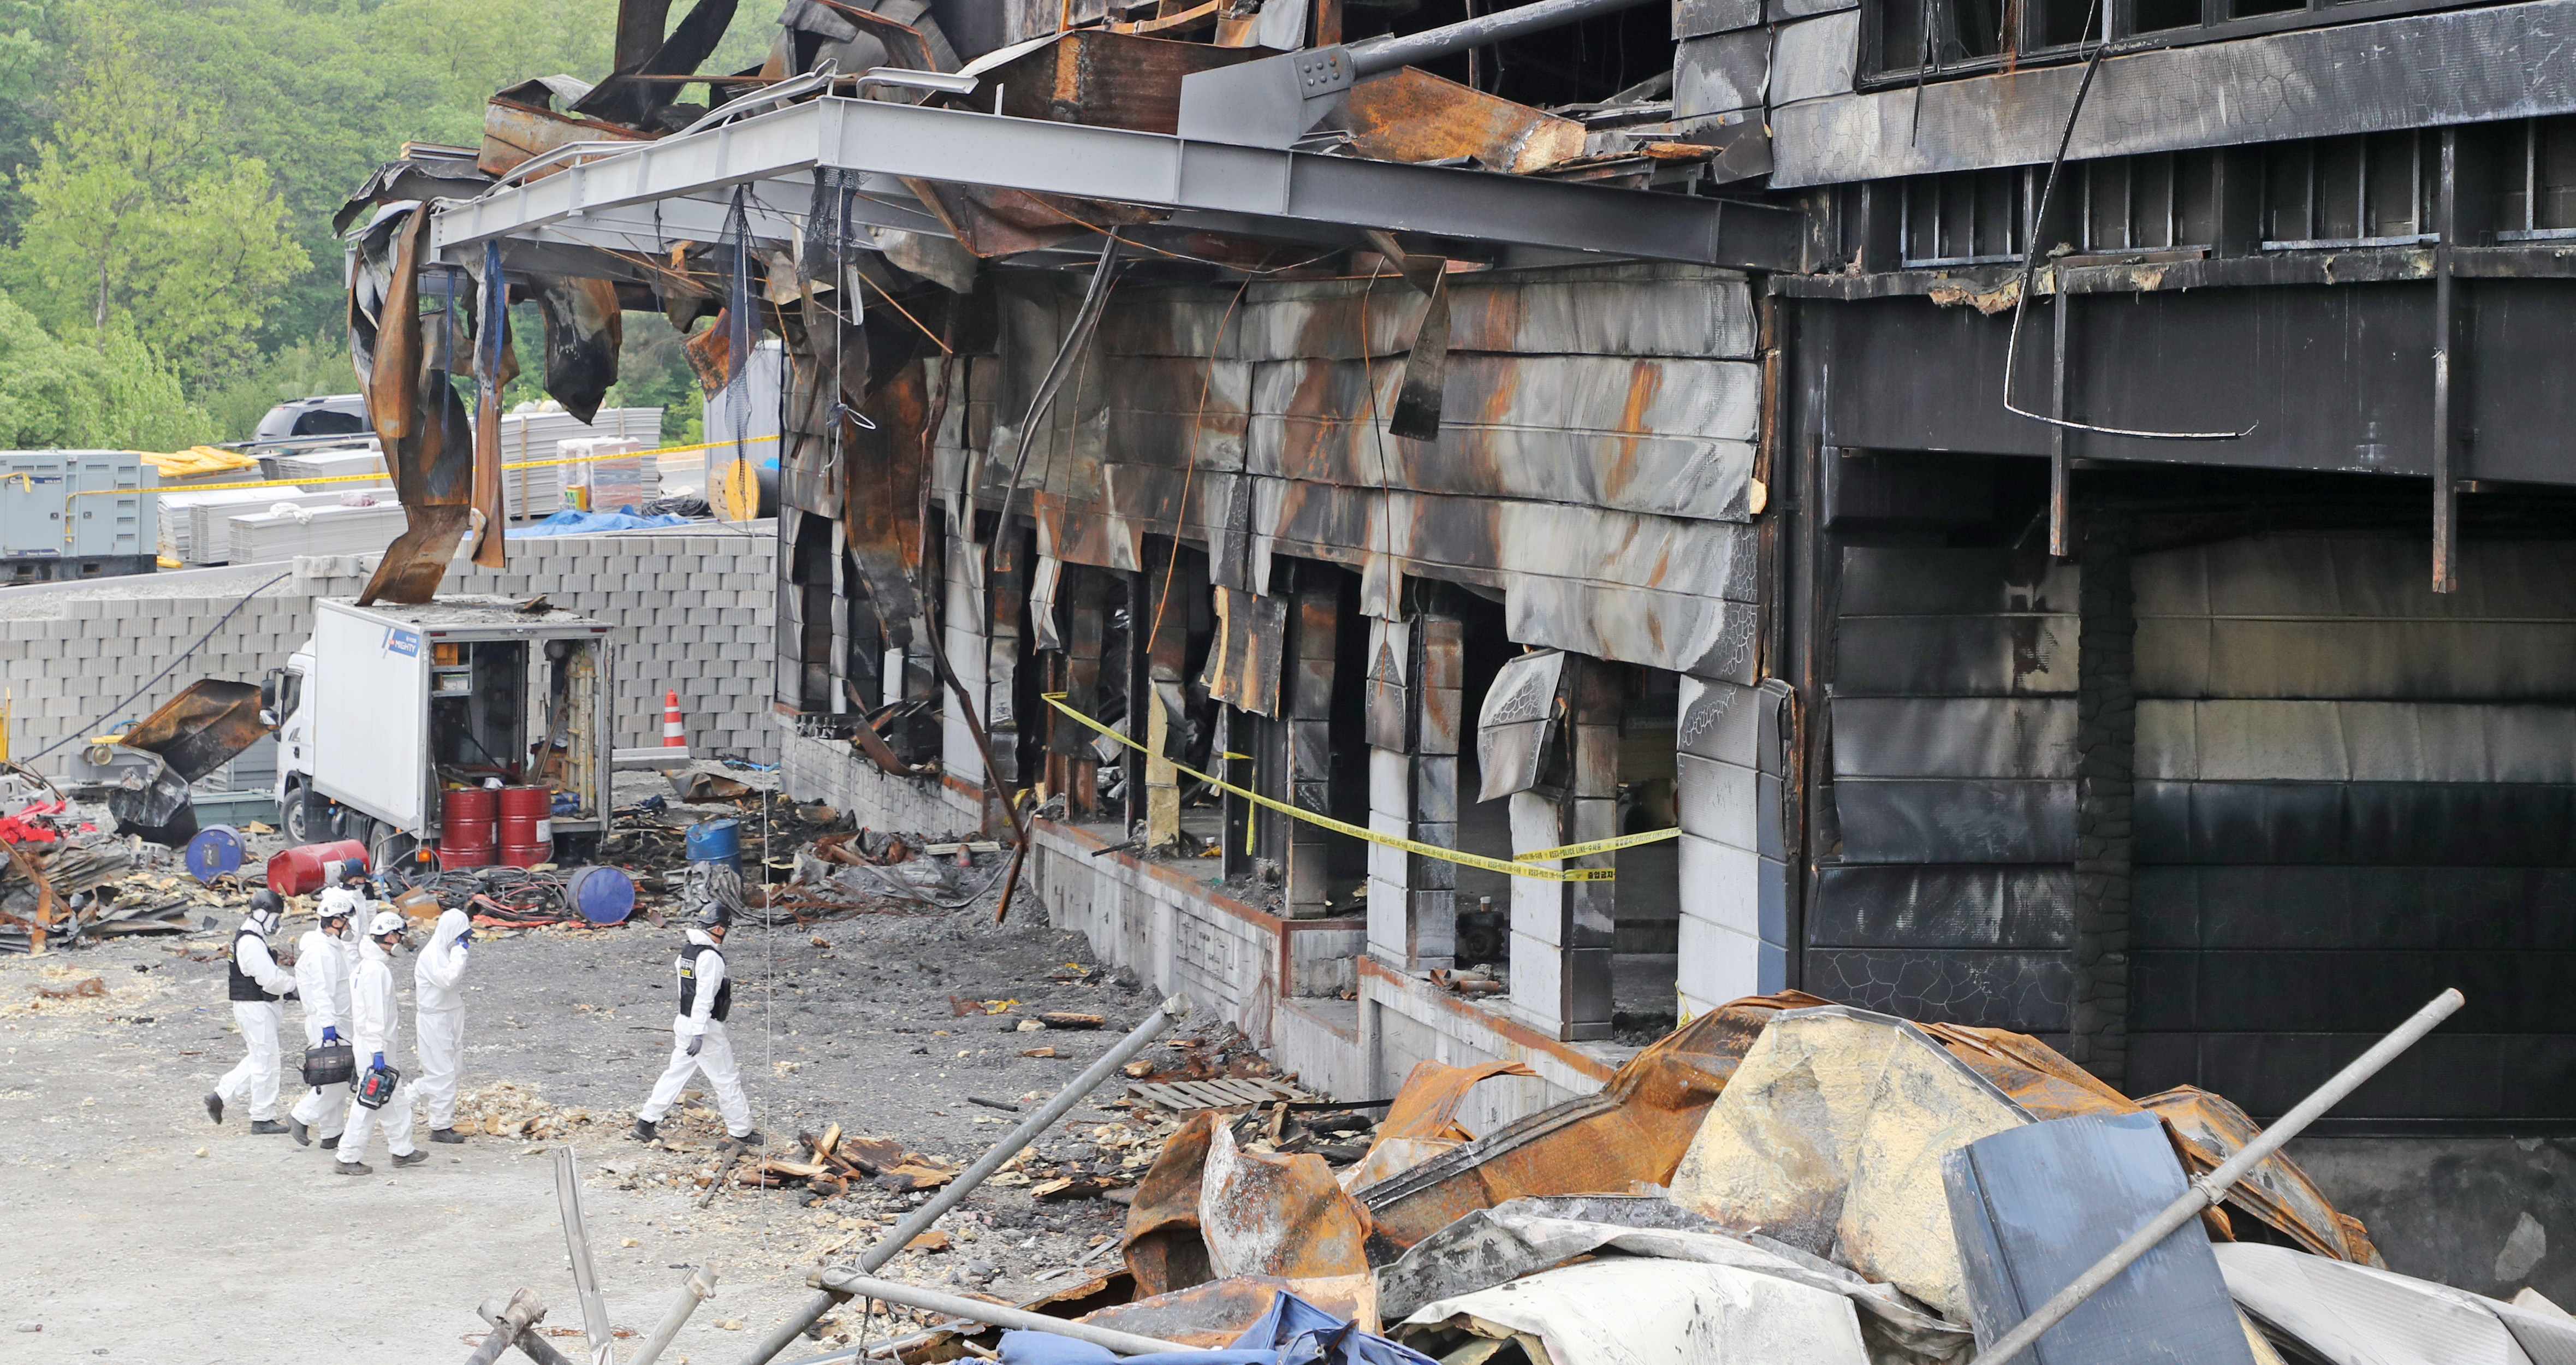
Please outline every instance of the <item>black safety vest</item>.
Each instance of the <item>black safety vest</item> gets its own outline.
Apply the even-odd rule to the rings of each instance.
[[[265,945],[266,939],[253,930],[244,928],[237,932],[232,945],[232,959],[229,964],[229,1000],[236,1002],[275,1002],[283,997],[265,991],[254,977],[244,971],[240,964],[240,943],[243,938],[259,939]]]
[[[690,943],[685,946],[679,956],[677,966],[679,986],[679,1012],[684,1015],[693,1013],[697,987],[695,965],[700,955],[713,952],[722,963],[722,954],[713,945]],[[710,1013],[711,1019],[716,1022],[725,1022],[729,1015],[732,980],[729,974],[719,984]]]

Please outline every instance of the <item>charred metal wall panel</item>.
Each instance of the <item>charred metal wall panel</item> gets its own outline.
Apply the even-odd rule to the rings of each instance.
[[[1926,545],[1842,549],[1832,658],[1831,795],[1841,843],[1818,873],[1805,924],[1805,987],[1838,999],[1919,1017],[2061,1035],[2074,986],[2073,915],[2076,808],[2077,572],[2040,556]],[[1873,463],[1837,472],[1864,481],[1886,472]]]
[[[2334,135],[2565,112],[2576,108],[2576,73],[2530,56],[2562,50],[2576,38],[2576,0],[2540,0],[2148,51],[2104,61],[2067,150],[2074,159]],[[2083,66],[2069,64],[1788,105],[1772,112],[1777,154],[1773,184],[1781,188],[1974,168],[2046,164],[2057,151]]]
[[[2471,1001],[2428,1056],[2413,1055],[2338,1111],[2360,1121],[2527,1121],[2576,1119],[2576,1035],[2559,1008],[2576,977],[2576,653],[2555,642],[2576,622],[2575,544],[2558,540],[2464,544],[2460,593],[2426,591],[2422,541],[2399,537],[2275,535],[2139,555],[2135,926],[2129,1086],[2137,1094],[2184,1082],[2224,1091],[2258,1115],[2277,1113],[2331,1068],[2445,986],[2460,986]]]
[[[2068,344],[2068,415],[2097,423],[2161,430],[2253,430],[2240,440],[2190,444],[2085,435],[2085,452],[2108,459],[2417,476],[2429,475],[2434,333],[2430,283],[2177,290],[2102,297],[2076,309]],[[1874,299],[1817,309],[1806,332],[1817,344],[1808,361],[1853,378],[1830,387],[1828,428],[1842,449],[2047,455],[2048,428],[2005,412],[2001,399],[2010,309],[1987,315],[1962,290],[1945,306],[1920,298]],[[2553,346],[2576,327],[2576,285],[2554,280],[2477,280],[2462,288],[2472,341],[2460,348],[2462,427],[2477,437],[2466,455],[2466,476],[2559,484],[2576,483],[2576,462],[2566,458],[2564,433],[2576,424],[2576,387],[2529,382],[2555,364]],[[2014,392],[2025,407],[2046,405],[2051,385],[2049,346],[2024,344]],[[1903,365],[1877,363],[1891,353],[1906,357]]]
[[[1437,443],[1404,442],[1381,431],[1423,305],[1397,278],[1257,284],[1242,292],[1162,286],[1121,288],[1104,314],[1092,352],[1034,439],[1019,482],[1039,524],[1039,551],[1069,563],[1138,569],[1143,536],[1171,529],[1210,549],[1215,583],[1264,592],[1275,555],[1320,559],[1361,570],[1373,596],[1403,573],[1503,589],[1514,640],[1750,685],[1755,680],[1758,582],[1749,495],[1758,388],[1750,294],[1740,274],[1641,264],[1454,276],[1444,429]],[[1014,461],[1028,393],[1070,319],[1070,292],[1018,285],[1003,295],[1000,354],[945,362],[964,398],[935,441],[942,486],[995,501]]]

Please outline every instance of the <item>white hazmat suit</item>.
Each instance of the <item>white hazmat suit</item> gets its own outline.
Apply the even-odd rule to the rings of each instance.
[[[675,1046],[668,1065],[638,1117],[647,1123],[657,1123],[669,1112],[693,1074],[702,1072],[715,1094],[729,1136],[740,1138],[752,1133],[750,1111],[730,1045],[725,1022],[730,1002],[724,959],[714,937],[694,926],[687,931],[688,943],[675,963],[682,1009],[674,1018]]]
[[[356,1064],[362,1077],[380,1055],[388,1066],[396,1066],[399,1018],[398,998],[388,952],[375,938],[402,929],[401,917],[384,911],[369,925],[370,935],[360,946],[360,962],[351,986]],[[370,1109],[352,1099],[336,1157],[344,1165],[360,1165],[373,1130],[381,1122],[386,1132],[390,1152],[400,1158],[416,1151],[412,1136],[413,1082],[404,1076],[380,1109]]]
[[[296,978],[277,963],[266,936],[274,918],[256,910],[240,926],[233,940],[229,987],[234,1016],[246,1048],[246,1056],[217,1082],[213,1095],[227,1104],[247,1092],[250,1100],[250,1117],[254,1122],[275,1121],[280,1083],[280,998],[296,989]]]
[[[472,920],[461,910],[443,911],[427,945],[420,950],[415,971],[416,1049],[419,1061],[418,1093],[433,1133],[452,1129],[464,1046],[464,1012],[460,987],[467,962]]]
[[[294,973],[308,1048],[321,1045],[325,1029],[332,1029],[353,1046],[351,1013],[351,949],[359,931],[351,926],[335,937],[319,926],[300,937]],[[328,1138],[340,1133],[345,1107],[335,1088],[311,1087],[290,1112],[291,1120],[310,1129],[327,1125],[322,1135]],[[326,896],[324,911],[326,916],[335,909]],[[353,914],[351,924],[364,922]]]

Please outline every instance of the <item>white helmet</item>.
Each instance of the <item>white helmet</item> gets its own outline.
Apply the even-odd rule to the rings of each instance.
[[[373,939],[381,938],[388,934],[400,934],[406,927],[406,922],[402,914],[389,910],[378,912],[368,926],[368,938]]]

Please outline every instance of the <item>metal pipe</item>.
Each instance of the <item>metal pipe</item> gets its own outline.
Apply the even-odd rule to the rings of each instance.
[[[1640,6],[1649,0],[1538,0],[1532,3],[1409,35],[1384,37],[1350,45],[1348,52],[1353,61],[1355,78],[1413,65],[1606,14]]]
[[[560,1216],[565,1232],[569,1259],[574,1278],[592,1365],[613,1365],[612,1332],[590,1244],[586,1218],[580,1201],[580,1178],[574,1151],[568,1144],[555,1150],[555,1170]]]
[[[653,1365],[698,1306],[714,1293],[717,1277],[710,1267],[700,1266],[691,1271],[653,1333],[630,1359],[627,1365]]]
[[[546,1310],[529,1289],[521,1288],[515,1292],[486,1339],[469,1358],[467,1365],[493,1365],[508,1348],[516,1335],[543,1317]]]
[[[1053,1334],[1087,1342],[1128,1356],[1195,1349],[1181,1344],[1080,1323],[917,1286],[873,1278],[854,1272],[835,1269],[814,1271],[808,1281],[848,1297],[880,1300],[995,1326]]]
[[[2446,990],[2360,1057],[2354,1060],[2209,1175],[2192,1180],[2190,1189],[2070,1283],[1975,1359],[1972,1365],[2002,1365],[2026,1348],[2173,1231],[2222,1201],[2232,1184],[2464,1005],[2464,996],[2456,988]]]
[[[883,1266],[988,1178],[1171,1026],[1191,1011],[1188,999],[1177,994],[1163,1001],[1144,1021],[1002,1139],[966,1171],[942,1189],[857,1260],[854,1273],[867,1276]],[[807,1328],[851,1295],[830,1289],[812,1299],[752,1348],[742,1365],[766,1365]],[[817,1275],[828,1278],[833,1272],[827,1269]]]
[[[510,1343],[539,1365],[576,1365],[558,1351],[531,1327],[521,1327],[512,1334]],[[506,1327],[505,1309],[500,1300],[488,1300],[478,1307],[477,1313],[496,1328]]]

